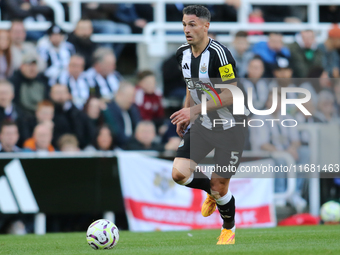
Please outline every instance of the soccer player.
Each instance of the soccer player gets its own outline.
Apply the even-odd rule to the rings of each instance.
[[[217,244],[235,244],[235,200],[229,188],[230,179],[240,162],[244,145],[246,128],[242,125],[234,125],[245,120],[245,115],[233,115],[232,107],[233,99],[230,90],[216,88],[214,84],[221,84],[236,85],[236,74],[235,61],[227,48],[218,42],[208,37],[211,14],[206,7],[195,5],[184,7],[183,14],[183,28],[187,42],[177,50],[177,59],[182,69],[183,75],[187,85],[187,93],[184,108],[171,115],[172,123],[177,125],[177,132],[182,139],[173,163],[172,179],[181,185],[206,191],[208,194],[201,211],[204,217],[210,216],[216,209],[216,204],[223,220],[223,227]],[[215,164],[215,170],[212,174],[210,179],[197,169],[197,165],[209,153],[215,148],[214,160]],[[209,99],[206,103],[207,115],[201,114],[201,101],[203,93]],[[223,120],[221,125],[215,125],[215,119]],[[191,107],[191,101],[195,102]],[[191,120],[193,124],[189,127]],[[213,93],[217,93],[212,97]],[[225,171],[227,169],[232,171]]]

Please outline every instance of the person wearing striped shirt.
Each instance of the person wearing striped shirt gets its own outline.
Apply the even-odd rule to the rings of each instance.
[[[174,181],[181,185],[206,191],[208,196],[202,206],[201,212],[204,217],[210,216],[218,208],[223,221],[222,231],[217,244],[235,244],[235,199],[229,189],[230,178],[235,173],[240,161],[245,143],[246,127],[237,125],[234,123],[245,121],[245,115],[234,115],[232,106],[233,100],[230,90],[224,88],[220,89],[214,85],[224,83],[237,87],[237,80],[236,63],[229,50],[222,44],[208,37],[211,15],[207,7],[192,5],[183,9],[183,28],[187,43],[178,48],[176,56],[187,85],[187,93],[184,108],[171,115],[172,123],[177,125],[177,134],[183,138],[179,146],[173,165],[172,177]],[[216,171],[211,174],[211,180],[197,168],[197,164],[207,156],[215,148],[214,162]],[[202,100],[205,96],[208,100],[206,104],[206,114],[201,113]],[[219,124],[215,125],[215,120],[224,120]],[[191,127],[188,126],[192,122]]]

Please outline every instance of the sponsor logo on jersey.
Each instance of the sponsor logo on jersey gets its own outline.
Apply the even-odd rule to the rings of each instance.
[[[189,68],[188,63],[185,63],[182,68],[185,69],[189,70]]]
[[[214,102],[217,107],[217,103],[213,95],[210,91],[212,91],[217,97],[222,107],[222,102],[219,96],[219,95],[213,87],[213,86],[211,83],[207,82],[203,82],[199,80],[195,81],[194,81],[190,78],[185,78],[186,83],[188,87],[188,89],[195,89],[203,91],[207,93],[211,98]]]
[[[206,63],[205,63],[201,66],[200,71],[200,73],[205,74],[206,74],[208,69]]]
[[[223,66],[219,68],[219,70],[222,81],[226,81],[228,80],[235,79],[235,74],[233,68],[231,64],[229,64],[224,66]]]

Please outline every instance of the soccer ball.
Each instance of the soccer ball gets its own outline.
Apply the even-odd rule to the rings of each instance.
[[[119,237],[119,233],[118,229],[115,224],[108,220],[104,219],[99,219],[91,224],[88,228],[87,233],[87,241],[90,246],[94,249],[96,250],[111,249],[118,243]]]
[[[334,222],[332,223],[339,222],[340,220],[340,204],[336,202],[332,201],[330,201],[323,204],[320,211],[321,218],[325,223],[330,222]]]

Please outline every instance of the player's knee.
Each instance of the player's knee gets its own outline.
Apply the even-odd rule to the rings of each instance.
[[[175,168],[173,168],[172,173],[172,178],[176,183],[180,183],[183,182],[186,177]]]

